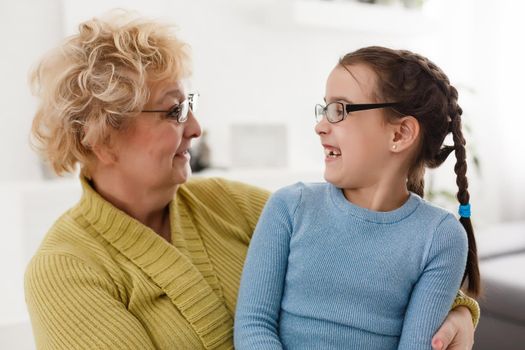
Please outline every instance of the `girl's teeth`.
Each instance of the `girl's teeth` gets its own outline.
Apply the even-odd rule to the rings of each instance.
[[[332,150],[325,149],[325,156],[332,158],[335,158],[341,155],[340,151]]]

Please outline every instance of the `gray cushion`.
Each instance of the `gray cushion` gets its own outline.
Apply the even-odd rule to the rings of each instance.
[[[478,253],[480,260],[490,259],[505,255],[520,253],[525,253],[525,221],[521,221],[517,222],[513,222],[500,224],[475,232],[478,250]]]
[[[525,288],[525,221],[501,224],[476,232],[480,262],[480,270],[482,282],[482,296],[478,299],[481,309],[481,319],[475,337],[474,350],[510,350],[525,349]]]
[[[499,258],[482,261],[480,265],[480,271],[482,278],[482,284],[483,294],[480,300],[482,307],[482,317],[483,312],[498,316],[509,321],[522,324],[525,328],[525,253],[512,255]]]

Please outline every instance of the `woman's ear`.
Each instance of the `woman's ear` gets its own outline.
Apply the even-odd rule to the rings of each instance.
[[[419,139],[420,127],[418,120],[412,116],[404,116],[391,123],[392,129],[391,146],[391,151],[398,153],[410,148],[417,143],[418,139]]]
[[[117,156],[114,151],[109,145],[105,144],[97,144],[93,146],[92,145],[91,149],[93,153],[100,163],[105,165],[109,165],[113,164],[118,160]]]

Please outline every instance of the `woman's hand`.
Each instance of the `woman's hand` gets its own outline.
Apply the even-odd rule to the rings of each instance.
[[[443,324],[434,336],[432,340],[432,348],[435,350],[471,350],[474,343],[474,328],[471,314],[468,308],[463,306],[460,306],[453,309],[448,315]]]

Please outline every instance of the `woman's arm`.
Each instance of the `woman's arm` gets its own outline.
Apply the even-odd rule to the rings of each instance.
[[[414,287],[411,296],[405,315],[401,337],[398,349],[431,349],[432,337],[444,320],[453,302],[464,272],[468,247],[466,236],[457,220],[452,215],[448,215],[438,226],[429,248],[425,266],[421,275]]]
[[[290,206],[291,199],[281,189],[269,201],[264,209],[249,247],[248,254],[244,267],[237,303],[234,332],[235,348],[239,350],[246,349],[283,349],[278,334],[278,327],[280,308],[284,286],[287,263],[289,252],[289,243],[292,230],[293,210]]]
[[[434,350],[471,350],[474,343],[474,333],[475,325],[472,321],[473,316],[472,309],[465,306],[459,306],[452,309],[447,316],[443,324],[434,336],[432,340],[432,346]],[[478,309],[477,302],[472,299],[469,299],[476,305]],[[479,315],[479,310],[477,314]]]
[[[115,286],[100,273],[77,258],[69,255],[46,255],[42,254],[34,257],[27,269],[25,277],[25,289],[26,299],[32,323],[37,349],[156,349],[143,326],[126,308],[124,304],[119,300]]]

